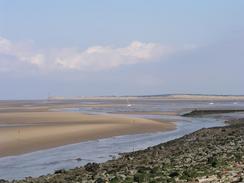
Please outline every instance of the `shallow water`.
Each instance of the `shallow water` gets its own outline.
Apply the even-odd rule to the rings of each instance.
[[[64,168],[66,169],[84,165],[89,162],[104,162],[115,157],[118,157],[118,154],[124,152],[129,152],[144,149],[151,146],[177,138],[203,128],[218,126],[223,126],[226,116],[219,117],[222,115],[215,116],[211,116],[208,118],[190,118],[177,116],[157,115],[136,115],[136,117],[169,119],[177,122],[177,130],[166,132],[119,136],[115,137],[90,141],[67,145],[61,147],[29,153],[21,155],[0,158],[0,179],[6,179],[10,180],[17,179],[21,179],[28,176],[36,177],[42,175],[55,172],[55,170]],[[177,111],[200,107],[206,107],[210,105],[205,102],[197,102],[189,103],[175,102],[168,104],[168,109],[165,103],[161,104],[156,101],[156,103],[154,102],[141,104],[138,102],[132,105],[134,111],[153,111],[157,110],[166,111]],[[130,110],[123,106],[119,108],[98,108],[97,110],[88,108],[74,109],[67,109],[72,111],[77,110],[77,112],[89,112],[102,113],[119,111]],[[228,107],[232,107],[233,103],[220,103],[217,105],[223,108]],[[238,106],[244,107],[244,103],[239,103]],[[230,116],[234,118],[235,114],[228,114]],[[239,116],[244,114],[238,114]],[[236,107],[235,103],[234,107]]]

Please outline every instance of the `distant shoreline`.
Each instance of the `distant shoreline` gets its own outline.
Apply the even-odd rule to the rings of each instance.
[[[225,101],[234,100],[239,100],[244,101],[244,95],[227,95],[207,94],[164,94],[162,95],[122,95],[114,96],[116,95],[106,96],[58,96],[52,95],[54,96],[49,96],[46,98],[36,98],[27,99],[23,98],[19,99],[1,99],[0,97],[0,102],[8,102],[6,103],[13,102],[34,101],[55,101],[55,100],[59,101],[65,100],[63,101],[86,100],[117,100],[138,99],[147,99],[174,100],[217,100],[215,101],[221,100]]]
[[[167,94],[165,95],[152,95],[132,96],[79,96],[73,97],[55,96],[51,96],[47,99],[50,100],[83,100],[87,99],[92,100],[92,99],[101,100],[108,100],[108,99],[112,100],[116,100],[137,99],[151,99],[170,100],[244,100],[244,95],[212,95],[192,94]]]

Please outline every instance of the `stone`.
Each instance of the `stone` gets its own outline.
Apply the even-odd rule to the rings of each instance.
[[[84,167],[86,171],[90,172],[94,172],[99,168],[99,164],[95,163],[89,163],[84,166]]]

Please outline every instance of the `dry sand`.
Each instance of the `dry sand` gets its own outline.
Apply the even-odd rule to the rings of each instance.
[[[170,122],[159,122],[147,119],[131,118],[115,115],[89,115],[77,113],[53,112],[13,112],[9,113],[0,113],[0,156],[4,156],[15,155],[58,146],[90,140],[120,135],[163,131],[172,130],[176,127],[174,123]]]

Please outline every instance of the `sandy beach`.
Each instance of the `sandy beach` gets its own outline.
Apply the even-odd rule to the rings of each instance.
[[[69,112],[20,112],[22,113],[14,112],[9,113],[0,113],[0,157],[14,155],[45,149],[83,141],[109,137],[121,135],[154,132],[171,130],[175,129],[175,124],[171,122],[160,122],[147,119],[132,118],[116,115],[91,115]]]

